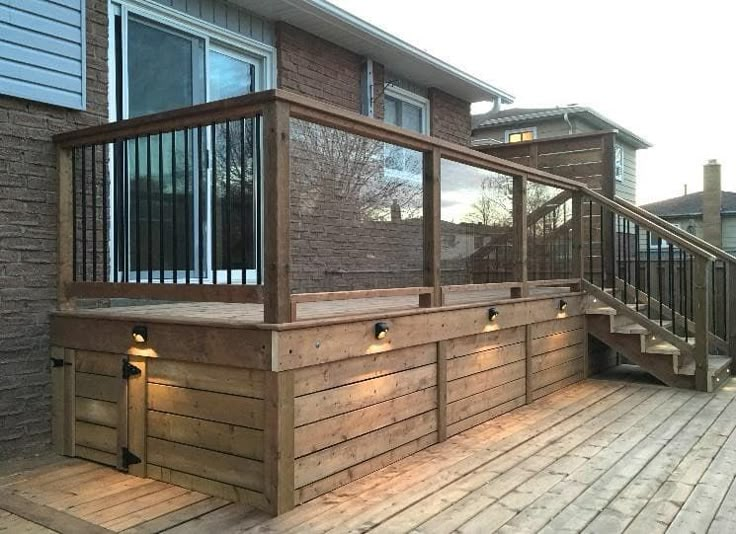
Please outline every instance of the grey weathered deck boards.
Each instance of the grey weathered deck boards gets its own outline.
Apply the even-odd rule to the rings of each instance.
[[[255,532],[265,533],[422,532],[596,532],[615,533],[698,532],[714,534],[736,532],[736,379],[713,395],[648,385],[589,380],[564,389],[426,449],[275,518],[246,505],[230,503],[161,482],[137,478],[84,461],[54,458],[0,464],[0,528],[12,532],[80,531],[144,533]]]

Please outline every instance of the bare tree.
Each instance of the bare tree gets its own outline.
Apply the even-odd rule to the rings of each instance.
[[[422,198],[421,177],[421,157],[415,158],[398,147],[385,147],[384,143],[342,131],[303,121],[293,121],[292,126],[292,172],[296,172],[299,186],[295,194],[298,198],[299,208],[314,213],[326,209],[348,213],[359,219],[370,220],[390,220],[392,203],[398,204],[405,219],[420,215]],[[392,172],[391,168],[401,158],[403,167],[400,172]]]

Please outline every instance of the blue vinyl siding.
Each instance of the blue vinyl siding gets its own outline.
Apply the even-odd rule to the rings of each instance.
[[[84,0],[0,0],[0,94],[76,109],[85,109],[85,39]]]

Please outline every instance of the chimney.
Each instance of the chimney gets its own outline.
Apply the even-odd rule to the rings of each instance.
[[[402,217],[401,208],[396,199],[394,199],[392,203],[391,210],[390,218],[391,222],[400,222]]]
[[[686,196],[688,193],[688,188],[687,184],[684,184],[684,195]]]
[[[718,247],[722,247],[721,206],[721,166],[714,158],[704,165],[702,206],[703,214],[703,236],[706,241]]]

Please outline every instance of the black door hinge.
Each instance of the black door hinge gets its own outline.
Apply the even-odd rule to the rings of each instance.
[[[71,365],[71,362],[67,362],[62,358],[57,358],[51,357],[50,359],[52,363],[52,367],[62,367],[65,365]]]
[[[127,468],[131,465],[137,464],[141,463],[141,459],[136,455],[130,451],[127,447],[122,447],[122,464],[123,468]]]
[[[122,375],[123,379],[128,379],[134,376],[140,375],[141,371],[139,368],[132,364],[127,360],[123,360],[122,367]]]

